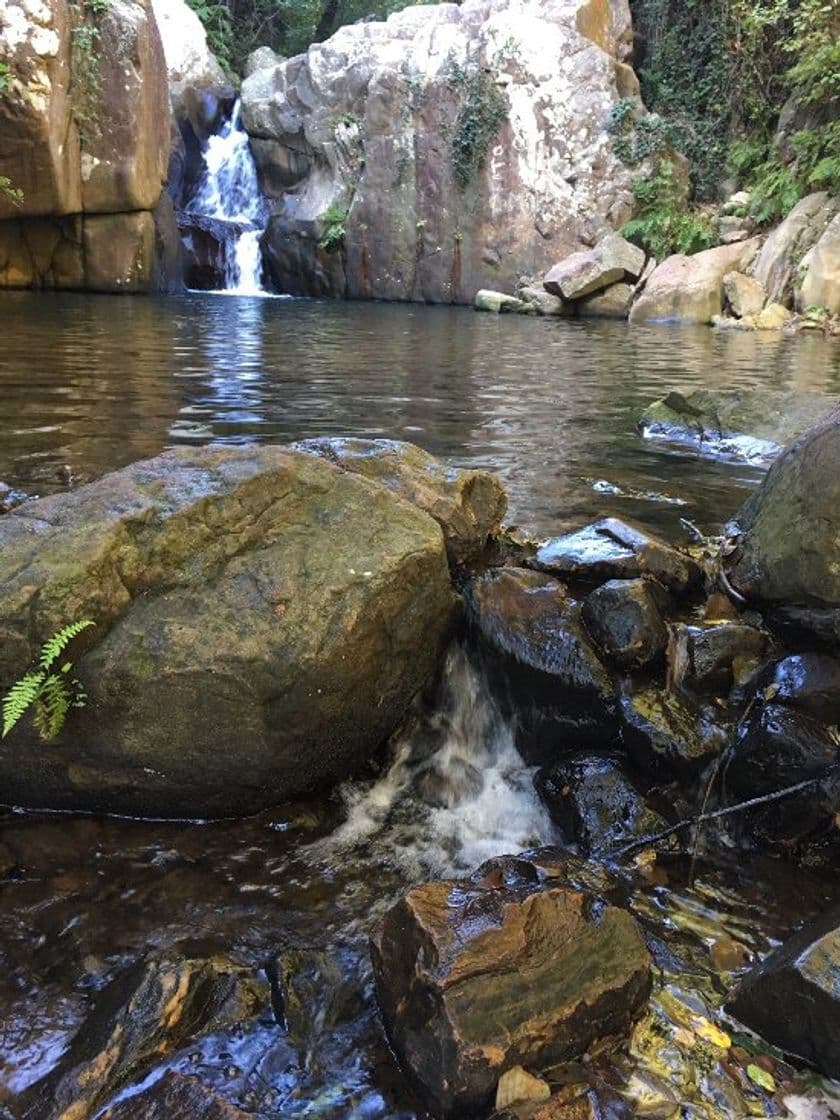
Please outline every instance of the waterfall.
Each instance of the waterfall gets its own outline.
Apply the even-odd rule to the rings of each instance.
[[[217,134],[210,137],[203,155],[205,170],[187,209],[190,215],[216,223],[223,230],[219,238],[224,244],[224,291],[246,295],[262,294],[260,240],[265,220],[265,208],[259,187],[256,168],[250,149],[248,135],[240,124],[241,102],[237,100],[230,118]]]

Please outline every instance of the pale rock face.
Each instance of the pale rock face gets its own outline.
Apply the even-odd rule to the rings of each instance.
[[[440,302],[470,302],[479,289],[512,290],[519,275],[544,273],[555,261],[593,243],[629,218],[632,203],[631,174],[614,155],[604,123],[626,84],[630,18],[627,0],[466,0],[462,3],[408,8],[384,21],[347,26],[303,55],[254,73],[243,82],[243,121],[252,138],[264,190],[278,202],[264,242],[269,266],[281,291]],[[482,165],[464,186],[457,183],[451,147],[466,94],[459,72],[485,75],[485,87],[503,94],[508,113],[488,145]],[[316,244],[324,228],[319,220],[332,203],[348,210],[343,247],[330,258]]]
[[[743,272],[749,265],[759,248],[760,238],[752,238],[747,241],[706,250],[690,256],[675,254],[665,259],[651,274],[642,293],[633,305],[630,314],[630,322],[667,321],[690,323],[709,323],[722,312],[724,293],[724,277],[731,272]]]
[[[803,310],[813,306],[824,307],[832,314],[840,314],[840,214],[838,212],[802,263],[805,273],[802,283],[799,301]]]
[[[223,70],[208,45],[206,33],[200,19],[184,0],[152,0],[152,7],[162,40],[169,80],[172,105],[177,116],[181,110],[188,89],[209,90],[230,87]]]
[[[817,192],[803,198],[777,227],[771,231],[754,262],[753,274],[763,285],[771,301],[793,306],[802,275],[802,266],[807,255],[838,212],[838,200],[832,200],[826,192]]]

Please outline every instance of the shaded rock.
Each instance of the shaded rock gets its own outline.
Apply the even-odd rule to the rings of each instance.
[[[747,241],[713,248],[688,256],[679,254],[668,257],[658,266],[648,280],[644,291],[635,302],[630,312],[630,322],[666,321],[689,323],[708,323],[723,310],[724,276],[733,271],[743,272],[758,250],[759,238],[752,238]]]
[[[524,10],[517,0],[500,0],[491,11],[480,1],[414,6],[377,21],[349,24],[302,55],[253,73],[242,82],[242,121],[250,136],[262,186],[277,204],[265,235],[277,290],[297,294],[470,304],[479,290],[513,291],[521,274],[542,275],[557,260],[592,244],[631,216],[633,172],[614,153],[605,122],[627,84],[631,19],[627,0],[545,0]],[[315,251],[308,233],[333,204],[348,208],[343,244],[328,262]],[[497,111],[485,144],[475,140],[471,105]]]
[[[517,717],[517,747],[530,763],[550,762],[562,744],[609,741],[613,737],[614,709],[614,687],[611,677],[599,659],[582,624],[578,605],[568,598],[562,584],[543,574],[525,569],[502,568],[475,578],[466,591],[467,614],[486,659],[491,686],[501,697],[504,709]]]
[[[209,47],[204,25],[185,0],[152,0],[152,6],[162,41],[169,81],[170,100],[174,118],[182,132],[189,128],[196,140],[202,143],[216,130],[224,110],[233,100],[234,90],[224,71]]]
[[[582,605],[582,617],[588,631],[606,658],[620,668],[639,668],[664,653],[668,639],[668,633],[662,613],[668,606],[669,598],[663,587],[650,579],[612,580],[591,592]]]
[[[518,1064],[538,1073],[554,1063],[582,1055],[597,1037],[626,1030],[648,994],[650,959],[637,924],[626,911],[598,902],[594,896],[549,880],[542,888],[531,886],[487,888],[463,879],[428,883],[413,888],[383,917],[372,935],[371,948],[378,1000],[388,1034],[404,1068],[439,1112],[454,1116],[490,1105],[500,1077]]]
[[[178,219],[184,254],[184,273],[186,284],[191,289],[212,291],[227,288],[237,242],[241,234],[253,227],[249,223],[183,212],[179,212]]]
[[[626,279],[635,280],[641,275],[645,262],[645,252],[616,233],[603,237],[593,249],[576,252],[553,266],[546,275],[543,282],[547,292],[568,300],[578,300],[607,288]]]
[[[659,814],[649,807],[624,772],[618,759],[608,755],[577,753],[539,772],[535,783],[554,821],[570,839],[577,843],[584,854],[607,853],[636,839],[662,831],[668,824]]]
[[[505,293],[481,288],[474,297],[474,306],[476,310],[496,313],[505,312],[520,312],[527,309],[527,305],[524,301]]]
[[[0,753],[0,783],[13,802],[154,815],[198,816],[249,812],[346,774],[379,747],[403,719],[415,694],[433,673],[449,629],[454,603],[441,528],[433,519],[383,487],[317,458],[278,447],[179,449],[127,468],[69,493],[32,502],[0,518],[0,626],[30,651],[7,669],[15,679],[45,639],[73,619],[92,618],[97,624],[77,650],[75,669],[90,698],[86,711],[72,713],[58,747],[45,749],[23,725],[15,729],[18,750]]]
[[[105,989],[56,1070],[31,1090],[32,1102],[25,1113],[26,1120],[86,1120],[94,1115],[118,1088],[197,1036],[247,1019],[267,1003],[267,989],[254,978],[252,972],[223,957],[192,959],[161,953],[136,966]]]
[[[727,691],[733,684],[742,681],[749,670],[754,669],[768,649],[768,636],[755,627],[735,622],[697,626],[677,624],[672,628],[673,640],[680,650],[677,660],[681,666],[676,683],[684,683],[699,691]]]
[[[29,495],[10,486],[0,480],[0,513],[6,513],[20,505],[24,502],[29,499]]]
[[[805,255],[815,244],[837,212],[838,203],[823,192],[817,192],[801,199],[782,222],[770,232],[756,257],[751,272],[767,292],[769,301],[793,307],[795,300],[795,291],[798,286],[797,272]]]
[[[765,685],[765,692],[774,702],[799,709],[819,720],[834,725],[840,724],[840,661],[833,657],[813,652],[790,655],[775,664]]]
[[[195,1077],[168,1070],[165,1075],[148,1088],[106,1109],[100,1116],[100,1120],[185,1120],[247,1120],[254,1114],[244,1112],[223,1098]]]
[[[801,929],[748,974],[729,999],[726,1009],[729,1013],[775,1045],[813,1064],[829,1077],[840,1077],[840,910],[836,907]]]
[[[799,292],[799,305],[802,310],[806,310],[810,307],[823,307],[832,315],[840,315],[840,212],[833,218],[814,246],[806,255],[801,263],[804,273]]]
[[[791,444],[779,458],[736,516],[736,530],[739,534],[737,550],[728,559],[729,577],[734,586],[746,597],[784,604],[835,608],[840,606],[840,487],[840,408],[836,408]]]
[[[783,638],[793,643],[799,643],[804,640],[811,644],[815,643],[832,651],[840,647],[840,608],[827,608],[788,606],[783,604],[775,607],[767,619],[774,630],[780,633]]]
[[[530,285],[526,285],[517,289],[518,297],[525,303],[530,311],[538,315],[547,316],[568,317],[573,314],[573,307],[558,297],[546,292],[543,288]]]
[[[636,290],[632,284],[619,283],[612,285],[605,290],[583,298],[577,302],[576,309],[579,316],[584,317],[626,319]]]
[[[793,841],[828,825],[840,806],[840,746],[836,737],[823,724],[802,712],[776,703],[768,703],[751,716],[735,744],[726,772],[726,789],[734,801],[767,795],[790,786],[813,780],[806,788],[768,805],[750,811],[747,819],[750,830],[757,838],[774,841]]]
[[[676,693],[650,688],[622,697],[620,707],[623,721],[622,736],[627,752],[636,765],[655,776],[696,772],[721,751],[725,743],[725,734],[703,715],[690,708]]]
[[[766,293],[760,282],[754,278],[739,272],[730,272],[723,277],[724,294],[727,302],[733,314],[739,318],[758,314],[764,306],[766,299]]]
[[[793,391],[751,390],[712,390],[698,389],[685,394],[676,390],[652,403],[642,414],[639,425],[644,435],[661,437],[677,443],[685,443],[711,454],[725,454],[750,459],[774,458],[784,445],[806,431],[811,425],[831,411],[837,399],[823,394]]]
[[[443,531],[449,558],[455,564],[463,564],[480,554],[491,537],[498,533],[507,507],[507,497],[504,487],[496,476],[488,472],[473,470],[458,470],[448,467],[415,445],[400,441],[327,437],[301,441],[293,445],[294,449],[318,456],[348,471],[381,484],[400,498],[405,499],[435,519]]]
[[[576,577],[590,580],[627,579],[648,575],[653,577],[666,587],[678,592],[684,591],[701,577],[699,567],[690,557],[667,545],[634,524],[614,518],[606,518],[567,535],[549,540],[539,548],[532,562],[534,567],[568,578]]]

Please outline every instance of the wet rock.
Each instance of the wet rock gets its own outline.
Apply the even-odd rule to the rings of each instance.
[[[606,518],[567,535],[549,540],[539,548],[532,562],[533,566],[565,578],[576,577],[594,581],[651,576],[671,590],[682,592],[700,579],[700,569],[690,557],[666,544],[634,524],[614,518]]]
[[[576,309],[579,316],[585,318],[610,318],[627,319],[635,291],[634,285],[621,283],[612,285],[603,291],[584,298],[577,302]]]
[[[487,661],[491,684],[500,695],[509,713],[518,716],[517,745],[529,763],[550,762],[561,744],[610,741],[614,719],[614,685],[585,632],[578,605],[569,599],[562,584],[548,576],[528,569],[506,568],[489,572],[474,579],[466,593],[467,614]]]
[[[795,841],[817,830],[826,828],[840,807],[840,743],[825,725],[802,712],[776,703],[768,703],[751,716],[736,743],[726,769],[726,788],[732,801],[738,801],[767,795],[803,782],[810,782],[805,788],[767,805],[750,811],[747,820],[749,829],[757,838],[774,842]]]
[[[188,1120],[246,1120],[254,1114],[244,1112],[201,1083],[198,1078],[170,1070],[148,1088],[127,1098],[105,1109],[98,1120]]]
[[[813,1064],[829,1077],[840,1078],[840,909],[835,908],[808,924],[776,950],[746,976],[726,1004],[729,1013],[775,1045]]]
[[[728,558],[729,578],[735,588],[748,598],[785,604],[829,608],[840,607],[840,564],[836,561],[840,550],[840,408],[836,408],[786,449],[736,516],[735,530],[739,535],[737,550]]]
[[[768,636],[755,627],[736,622],[699,626],[677,624],[672,627],[672,640],[679,651],[675,659],[681,668],[676,679],[678,684],[686,684],[698,691],[726,691],[735,683],[739,683],[758,665],[768,648]]]
[[[414,696],[434,672],[452,620],[454,603],[441,526],[385,487],[310,455],[270,446],[180,449],[126,468],[72,492],[31,502],[0,518],[0,627],[26,644],[30,655],[8,668],[18,676],[42,642],[73,619],[91,618],[97,623],[77,649],[74,667],[90,698],[86,710],[72,712],[58,746],[46,750],[26,724],[15,728],[16,751],[0,752],[0,784],[14,803],[184,817],[250,812],[347,774],[377,750],[405,716]]]
[[[645,262],[645,252],[616,233],[603,237],[593,249],[576,252],[554,266],[546,275],[543,282],[547,292],[568,300],[578,300],[603,290],[626,279],[635,280],[641,275]]]
[[[290,1039],[297,1051],[301,1067],[309,1069],[319,1064],[324,1041],[342,1024],[361,1012],[361,996],[356,961],[342,961],[339,952],[329,953],[314,949],[292,949],[280,954],[267,970],[273,989],[275,1014],[284,1024]]]
[[[788,640],[789,644],[796,645],[805,642],[810,645],[815,644],[834,650],[840,647],[840,608],[825,608],[790,606],[782,604],[774,607],[772,614],[767,618],[775,631]]]
[[[733,271],[744,271],[759,248],[759,238],[752,238],[746,241],[705,250],[690,256],[679,254],[668,257],[658,266],[648,280],[644,291],[634,303],[630,313],[630,323],[656,321],[710,323],[713,317],[722,313],[724,292],[723,277]]]
[[[662,613],[668,606],[669,596],[656,581],[645,579],[611,580],[589,594],[582,606],[582,617],[588,631],[605,657],[620,668],[638,668],[661,656],[668,642],[668,633]]]
[[[664,437],[673,442],[685,443],[714,454],[730,454],[749,459],[771,458],[776,456],[784,445],[802,434],[814,423],[830,412],[837,400],[819,393],[765,391],[761,390],[701,390],[685,394],[675,391],[653,403],[642,414],[639,425],[644,435]]]
[[[208,959],[190,959],[163,953],[148,959],[106,987],[56,1070],[33,1088],[25,1120],[89,1120],[121,1085],[146,1071],[167,1054],[199,1035],[243,1021],[267,1005],[267,991],[251,971],[222,956]]]
[[[794,305],[803,259],[816,243],[838,210],[838,203],[825,192],[816,192],[801,199],[781,223],[769,233],[754,261],[752,273],[767,291],[769,300],[790,307]]]
[[[632,841],[664,830],[668,823],[646,804],[625,773],[619,760],[613,756],[579,753],[541,771],[537,776],[536,785],[553,819],[567,837],[574,840],[584,854],[607,853]]]
[[[293,445],[294,449],[319,456],[349,472],[377,482],[433,517],[443,529],[448,556],[453,564],[463,564],[479,555],[493,535],[498,534],[507,506],[507,496],[503,485],[496,476],[485,471],[458,470],[448,467],[413,444],[383,439],[371,440],[332,437],[306,440]]]
[[[476,294],[473,301],[475,310],[495,313],[506,312],[519,312],[527,310],[527,305],[524,301],[505,293],[481,288]]]
[[[602,903],[588,893],[557,884],[511,888],[482,888],[465,880],[426,883],[408,891],[377,926],[370,941],[377,995],[388,1035],[406,1071],[438,1111],[451,1117],[489,1106],[501,1076],[517,1065],[538,1073],[554,1063],[582,1055],[595,1038],[625,1031],[648,995],[650,960],[638,927],[627,911]]]
[[[649,688],[621,698],[622,737],[630,757],[639,767],[655,776],[669,773],[685,775],[695,773],[721,751],[726,735],[703,714],[690,707],[677,693]]]
[[[766,299],[766,293],[760,282],[754,278],[739,272],[729,272],[723,278],[724,295],[733,314],[739,318],[758,314],[764,306]]]
[[[800,709],[812,717],[832,725],[840,724],[840,661],[828,655],[810,652],[788,656],[775,664],[765,685],[765,695],[776,703]]]
[[[15,489],[0,480],[0,514],[8,512],[20,505],[27,500],[29,496],[23,492]]]

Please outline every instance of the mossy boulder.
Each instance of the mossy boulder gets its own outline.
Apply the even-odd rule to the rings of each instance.
[[[443,533],[433,518],[384,487],[307,454],[267,447],[181,449],[138,463],[73,492],[28,503],[0,520],[0,680],[10,682],[24,672],[43,640],[72,620],[91,617],[96,623],[74,650],[75,670],[88,692],[87,708],[71,714],[57,744],[44,745],[19,724],[0,753],[0,788],[11,803],[162,816],[230,815],[251,811],[346,776],[395,730],[414,696],[434,672],[454,608]]]

